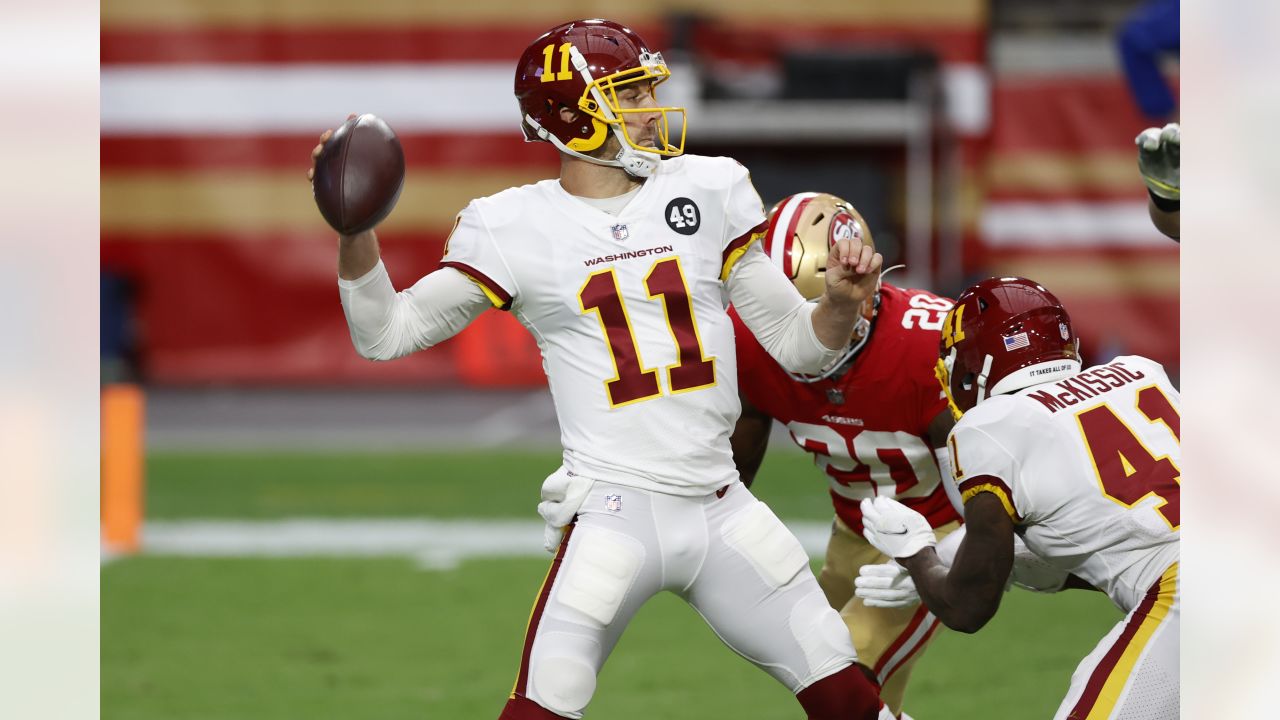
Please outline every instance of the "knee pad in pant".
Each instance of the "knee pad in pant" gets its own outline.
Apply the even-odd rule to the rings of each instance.
[[[561,657],[548,657],[540,660],[532,670],[530,681],[530,693],[540,705],[562,716],[578,719],[592,697],[596,686],[596,675],[593,669],[579,660]]]
[[[765,582],[772,588],[782,588],[808,567],[809,559],[800,543],[765,503],[757,502],[751,506],[738,512],[724,523],[721,532],[726,543],[749,561]]]
[[[788,623],[795,639],[803,651],[808,665],[807,672],[801,671],[798,676],[803,683],[807,679],[829,675],[837,669],[858,658],[847,627],[839,614],[827,604],[825,598],[817,587],[793,605]]]
[[[637,578],[645,559],[644,547],[636,540],[616,533],[595,528],[579,526],[573,534],[574,552],[571,563],[556,584],[553,597],[557,604],[582,614],[581,618],[566,617],[562,619],[577,622],[597,623],[601,628],[611,623]],[[550,616],[559,617],[559,608],[553,606],[547,610]]]

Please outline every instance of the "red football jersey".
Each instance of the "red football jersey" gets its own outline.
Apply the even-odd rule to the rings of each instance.
[[[843,375],[811,383],[795,381],[770,357],[735,313],[731,313],[735,325],[740,393],[753,405],[789,428],[793,441],[815,456],[815,463],[828,474],[836,514],[856,532],[862,532],[860,500],[876,496],[893,497],[926,516],[935,528],[958,518],[946,496],[933,450],[928,441],[928,425],[947,405],[934,371],[943,319],[953,302],[925,291],[902,289],[883,283],[881,301],[869,340]]]

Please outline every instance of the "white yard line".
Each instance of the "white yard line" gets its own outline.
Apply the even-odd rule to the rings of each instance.
[[[186,521],[147,521],[142,534],[143,555],[205,557],[411,557],[425,569],[450,569],[467,559],[493,557],[549,557],[542,547],[543,525],[538,521],[500,520],[357,519],[302,518],[265,521],[196,520]],[[830,531],[830,522],[800,521],[787,523],[812,558],[823,556]],[[121,556],[103,552],[103,565]]]

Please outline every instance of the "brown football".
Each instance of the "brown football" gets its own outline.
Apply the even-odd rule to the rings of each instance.
[[[405,174],[405,160],[400,141],[390,127],[381,119],[371,114],[362,114],[345,122],[324,145],[316,160],[313,187],[315,201],[324,219],[341,234],[354,235],[372,228],[384,219],[394,207],[402,190]]]

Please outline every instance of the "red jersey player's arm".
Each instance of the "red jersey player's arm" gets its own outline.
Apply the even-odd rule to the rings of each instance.
[[[742,411],[730,439],[734,461],[740,475],[741,481],[749,488],[752,484],[766,453],[772,421],[771,417],[751,404],[745,396],[740,395]]]
[[[944,408],[931,421],[927,429],[927,435],[930,446],[936,450],[945,449],[948,436],[955,423],[953,416],[948,408]]]
[[[978,492],[965,503],[967,533],[960,545],[950,570],[941,564],[933,547],[927,548],[908,558],[898,560],[910,573],[920,596],[931,612],[950,628],[961,632],[972,633],[982,628],[997,610],[1013,565],[1013,547],[1014,525],[1000,498],[990,492]]]

